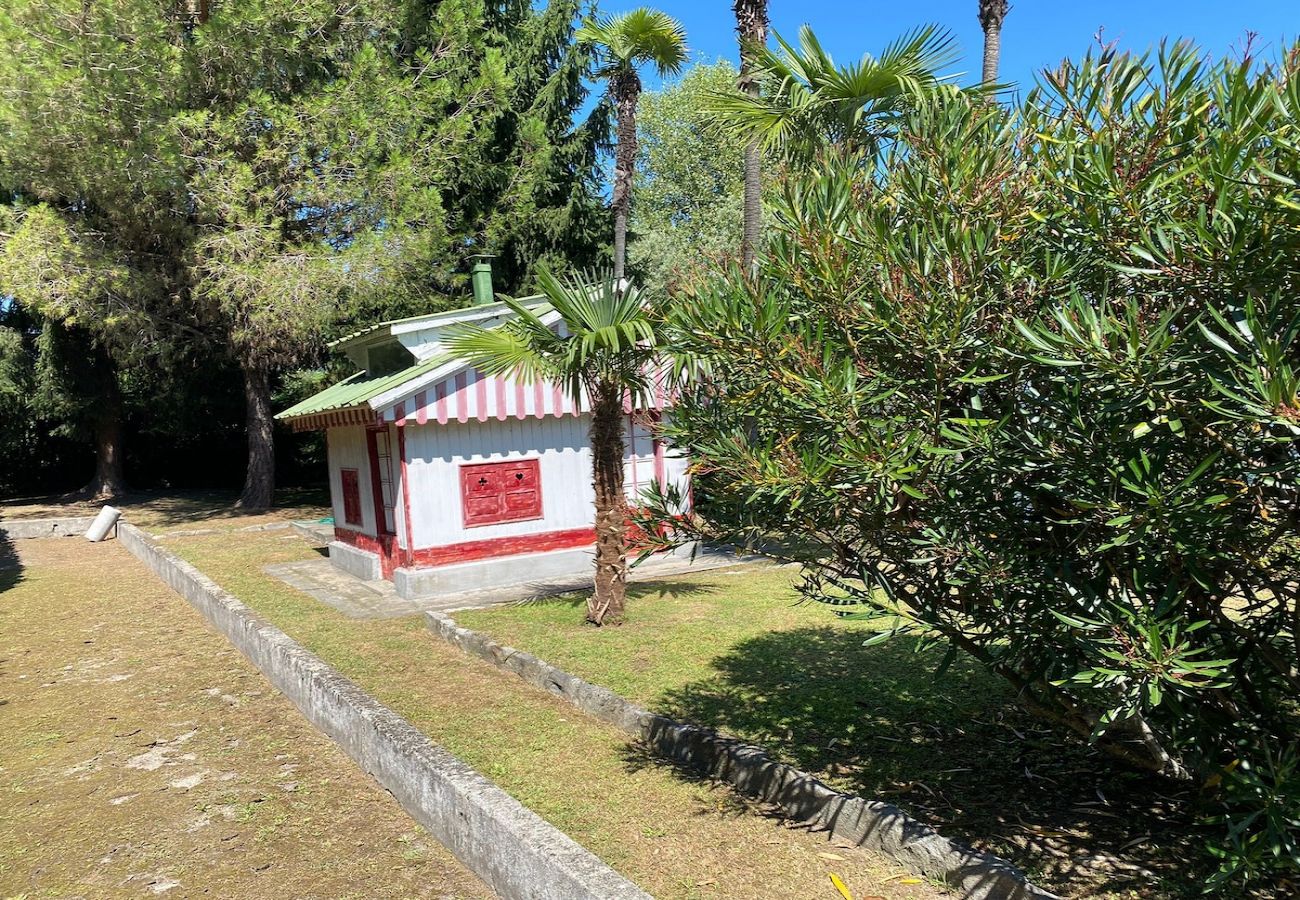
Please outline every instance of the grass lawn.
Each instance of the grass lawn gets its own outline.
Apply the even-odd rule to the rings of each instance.
[[[867,648],[862,625],[837,619],[829,607],[797,603],[791,568],[748,566],[678,577],[670,583],[631,585],[626,625],[598,630],[582,624],[582,598],[571,597],[455,614],[456,620],[661,712],[718,729],[769,748],[781,758],[861,796],[892,800],[945,832],[1015,860],[1041,882],[1074,896],[1199,896],[1197,834],[1185,797],[1165,796],[1144,777],[1120,770],[1076,742],[1065,740],[1020,711],[1007,684],[966,659],[958,659],[939,681],[934,676],[942,651],[919,651],[915,640],[901,639]]]
[[[320,734],[190,607],[118,545],[71,538],[0,543],[0,897],[164,897],[313,898],[458,898],[491,896],[486,887],[422,830],[332,742]]]
[[[166,544],[258,612],[290,634],[553,824],[659,898],[841,898],[828,877],[834,872],[847,882],[856,900],[868,897],[937,897],[937,890],[878,856],[827,841],[824,836],[786,825],[739,799],[726,788],[684,776],[671,767],[645,757],[622,732],[595,721],[560,700],[434,638],[419,617],[379,621],[350,619],[262,572],[265,565],[309,557],[314,551],[290,533],[267,531],[174,537]]]

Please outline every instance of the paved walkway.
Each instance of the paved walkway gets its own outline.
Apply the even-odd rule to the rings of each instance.
[[[507,586],[441,595],[433,598],[410,600],[398,596],[392,583],[384,580],[365,581],[336,568],[323,556],[314,559],[269,565],[263,571],[350,617],[360,619],[391,618],[414,615],[427,611],[451,612],[524,601],[552,595],[592,589],[591,577],[563,577]],[[670,555],[649,559],[630,570],[629,581],[637,582],[761,561],[762,557],[744,556],[717,550],[706,550],[697,554],[693,561],[687,557]]]

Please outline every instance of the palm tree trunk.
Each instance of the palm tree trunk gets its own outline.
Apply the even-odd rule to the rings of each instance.
[[[1003,22],[1010,8],[1008,0],[980,0],[978,17],[984,34],[982,76],[982,81],[988,85],[997,81],[1000,59],[1000,34]]]
[[[1000,28],[986,30],[984,34],[982,79],[984,83],[995,83],[998,77],[1000,54]]]
[[[590,436],[592,449],[595,508],[596,550],[594,593],[588,602],[587,621],[596,625],[621,624],[624,615],[627,566],[626,538],[627,514],[624,490],[624,452],[622,392],[613,386],[603,385],[598,388],[593,399],[593,414]]]
[[[626,256],[627,229],[631,206],[631,190],[637,151],[636,122],[636,108],[642,86],[636,71],[619,72],[611,81],[611,91],[615,101],[617,122],[617,140],[615,173],[612,203],[615,219],[614,277],[617,282],[624,277]]]
[[[768,17],[766,0],[735,0],[733,7],[737,23],[741,64],[737,88],[752,97],[758,97],[760,86],[754,71],[753,49],[765,43],[767,38]],[[744,149],[744,204],[741,255],[744,268],[749,271],[752,267],[761,238],[761,159],[758,141],[751,141]]]
[[[255,362],[244,362],[243,368],[246,402],[246,423],[248,438],[248,460],[245,485],[237,505],[246,510],[265,510],[273,503],[275,465],[274,434],[269,375],[265,367]]]
[[[750,142],[744,149],[744,192],[743,231],[741,253],[742,263],[746,271],[750,271],[754,264],[756,254],[761,238],[761,173],[760,152],[757,142]]]

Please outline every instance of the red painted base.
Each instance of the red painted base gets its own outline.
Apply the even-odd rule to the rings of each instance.
[[[413,554],[392,550],[404,557],[406,567],[429,568],[521,554],[580,548],[593,545],[596,541],[594,528],[573,529],[457,543],[438,547],[417,549]],[[351,529],[336,526],[334,530],[336,540],[365,551],[378,554],[382,560],[390,557],[389,551],[376,537]],[[637,523],[629,522],[628,542],[630,552],[637,552],[640,543],[637,539],[641,532]],[[391,576],[391,568],[386,566],[384,576]]]
[[[388,535],[378,538],[353,529],[344,528],[336,525],[334,531],[335,540],[364,551],[377,554],[380,560],[382,578],[391,579],[393,569],[400,563],[396,555],[401,551],[397,548],[395,536]]]
[[[338,541],[361,550],[378,554],[382,553],[382,548],[377,538],[356,530],[342,527],[336,525],[334,529],[334,538]]]
[[[416,550],[410,564],[416,567],[435,567],[511,555],[577,548],[595,544],[595,531],[591,528],[565,530],[466,542]]]

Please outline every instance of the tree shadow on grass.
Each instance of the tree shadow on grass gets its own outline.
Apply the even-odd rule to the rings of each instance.
[[[155,528],[167,528],[202,523],[214,518],[237,518],[259,514],[236,508],[238,492],[218,489],[151,489],[133,491],[110,502],[121,509],[128,520]],[[18,517],[51,517],[75,515],[92,515],[106,502],[79,500],[75,494],[0,499],[0,509],[18,509]],[[329,508],[329,494],[324,488],[291,488],[276,490],[274,509],[305,507]]]
[[[645,600],[702,596],[717,593],[719,588],[716,584],[696,581],[674,580],[665,578],[633,583],[628,585],[627,592],[629,603]]]
[[[524,586],[531,591],[528,595],[509,602],[507,606],[534,606],[542,604],[571,607],[577,612],[585,611],[587,599],[593,588],[589,579],[581,583],[559,584],[552,582],[543,582]],[[657,580],[632,583],[627,585],[627,599],[630,605],[642,600],[686,597],[715,593],[718,588],[714,585],[682,580],[657,579]]]
[[[23,580],[23,566],[12,539],[0,531],[0,594],[14,587]]]
[[[968,658],[959,658],[938,681],[934,676],[943,650],[922,651],[908,638],[864,648],[864,632],[827,627],[810,627],[752,637],[711,662],[718,675],[665,693],[654,707],[661,713],[716,729],[769,749],[776,757],[854,794],[893,802],[948,834],[1012,859],[1043,882],[1074,895],[1101,890],[1135,890],[1139,896],[1194,896],[1200,889],[1186,883],[1203,865],[1190,797],[1146,775],[1122,769],[1089,748],[1039,723],[1018,707],[1009,686]],[[628,764],[643,765],[645,760],[632,753]]]

